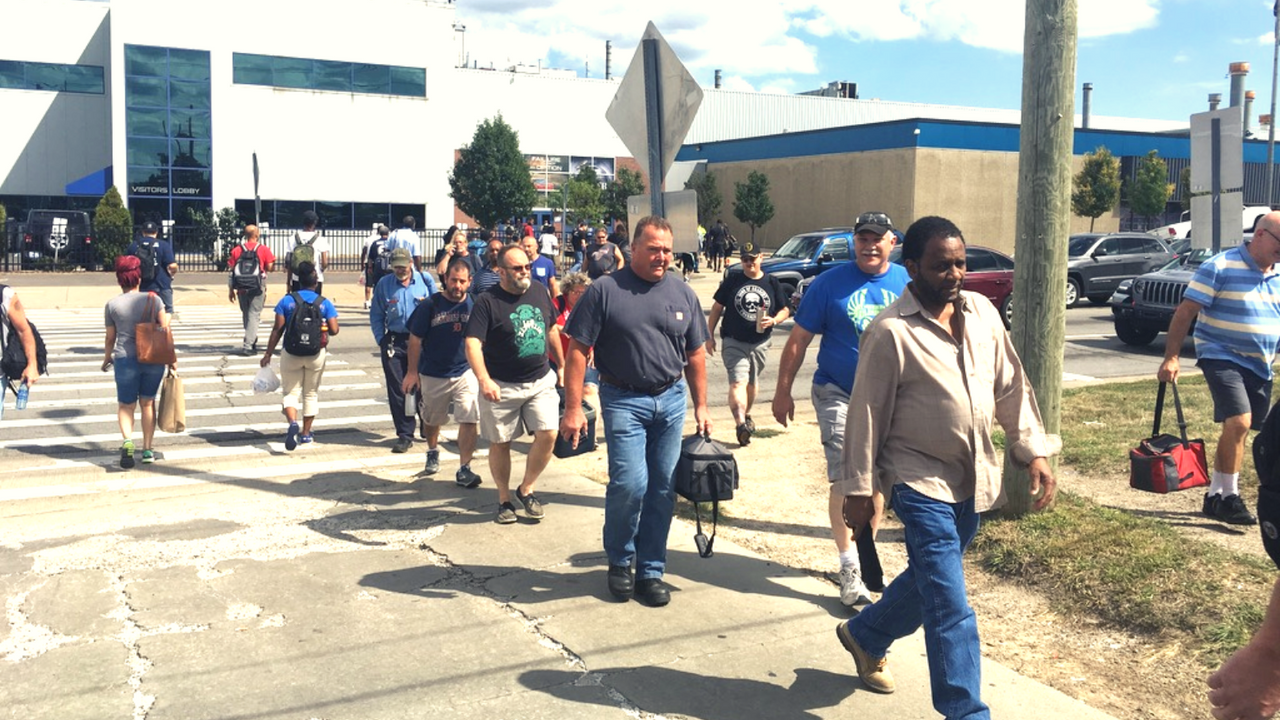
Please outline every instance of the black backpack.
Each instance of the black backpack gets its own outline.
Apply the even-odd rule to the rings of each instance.
[[[144,241],[135,242],[135,252],[132,254],[140,260],[141,280],[143,285],[152,282],[156,277],[158,270],[158,243],[152,243]]]
[[[1280,409],[1280,401],[1268,413],[1260,430],[1253,440],[1252,453],[1260,485],[1266,487],[1280,488]]]
[[[719,501],[732,499],[739,484],[739,475],[736,461],[728,448],[706,435],[694,434],[683,441],[675,476],[674,488],[676,493],[694,504],[697,527],[695,543],[702,558],[711,557],[718,518]],[[699,503],[713,502],[713,531],[709,539],[702,532]]]
[[[233,267],[231,273],[232,288],[237,291],[254,292],[262,290],[262,281],[260,257],[257,249],[249,250],[243,243],[240,247],[241,252],[239,258]]]
[[[307,357],[318,355],[323,346],[323,328],[326,322],[323,313],[322,305],[324,298],[318,295],[313,302],[306,302],[296,291],[288,295],[295,301],[295,308],[285,325],[283,342],[285,351],[294,356]]]
[[[0,345],[0,374],[7,378],[10,388],[16,393],[15,381],[21,379],[28,364],[25,348],[19,340],[6,312],[0,306]],[[46,346],[41,335],[32,321],[28,317],[28,325],[35,339],[37,359],[37,369],[40,375],[46,375],[48,371]],[[8,286],[0,284],[0,299]]]
[[[385,240],[380,237],[372,243],[369,249],[369,262],[379,276],[383,276],[392,272],[390,265],[390,257],[391,251],[388,245],[389,239]]]

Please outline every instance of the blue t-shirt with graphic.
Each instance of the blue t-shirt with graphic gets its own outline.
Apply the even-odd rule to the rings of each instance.
[[[854,261],[825,272],[816,278],[805,292],[795,319],[795,323],[807,331],[822,335],[813,384],[835,384],[846,393],[851,393],[858,361],[860,336],[872,319],[904,293],[910,278],[902,266],[891,263],[886,271],[878,275],[869,275],[861,270]]]
[[[461,376],[469,370],[464,343],[466,331],[474,301],[470,295],[465,295],[461,302],[453,302],[442,293],[436,293],[414,310],[409,322],[409,331],[422,340],[418,370],[419,374],[439,378],[452,378]]]

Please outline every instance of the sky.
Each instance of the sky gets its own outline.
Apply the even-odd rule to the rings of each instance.
[[[858,83],[859,98],[1010,109],[1021,107],[1025,3],[1019,0],[705,0],[456,0],[458,52],[482,67],[508,67],[519,63],[574,70],[581,77],[604,77],[606,40],[613,41],[612,66],[615,77],[625,71],[648,21],[652,21],[701,85],[712,88],[714,69],[721,69],[724,89],[789,94],[816,89],[836,80]],[[1242,61],[1251,64],[1246,87],[1257,94],[1253,116],[1270,112],[1275,22],[1272,0],[1079,0],[1075,111],[1080,113],[1082,83],[1093,83],[1092,112],[1097,115],[1185,121],[1191,114],[1208,110],[1207,94],[1220,91],[1225,107],[1230,94],[1229,64]]]

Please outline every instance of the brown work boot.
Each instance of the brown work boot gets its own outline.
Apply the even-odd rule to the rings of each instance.
[[[841,622],[837,628],[837,635],[842,645],[853,657],[859,678],[868,689],[883,694],[889,694],[894,692],[896,688],[892,675],[886,667],[886,658],[873,658],[863,650],[848,630],[847,623]]]

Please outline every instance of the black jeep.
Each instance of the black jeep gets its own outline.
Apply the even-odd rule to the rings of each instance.
[[[1147,346],[1162,332],[1166,332],[1190,280],[1199,266],[1213,255],[1210,249],[1196,248],[1182,255],[1155,271],[1121,283],[1109,300],[1117,337],[1127,345]]]

